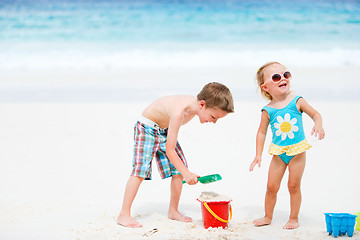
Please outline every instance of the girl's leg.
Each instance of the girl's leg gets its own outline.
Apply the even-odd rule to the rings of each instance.
[[[290,204],[291,210],[289,220],[285,226],[282,228],[287,229],[294,229],[298,227],[299,227],[298,216],[300,210],[301,202],[301,181],[303,174],[305,166],[306,160],[306,152],[297,155],[290,161],[289,166],[289,173],[288,188],[290,195]]]
[[[145,178],[136,177],[134,176],[130,176],[126,186],[124,196],[122,208],[120,213],[117,219],[117,223],[120,225],[127,227],[134,227],[132,228],[142,227],[142,225],[136,221],[131,216],[130,210],[134,199],[135,199],[138,190],[140,185],[144,179]]]
[[[262,226],[271,224],[272,219],[273,217],[273,213],[277,198],[277,193],[280,187],[281,181],[285,172],[287,165],[277,156],[273,156],[269,169],[268,178],[267,189],[265,199],[265,217],[258,219],[254,220],[255,227],[256,226]]]
[[[169,208],[168,217],[170,219],[176,220],[184,222],[191,222],[192,220],[191,218],[183,215],[178,211],[178,207],[182,189],[183,184],[182,183],[183,178],[182,175],[174,175],[172,176],[171,185],[171,195]]]

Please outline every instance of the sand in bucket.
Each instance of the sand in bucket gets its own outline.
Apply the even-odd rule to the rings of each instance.
[[[215,228],[219,227],[224,228],[228,227],[228,223],[232,217],[232,212],[230,202],[232,199],[226,196],[213,192],[203,192],[197,200],[201,202],[201,208],[204,225],[206,229],[210,227]]]

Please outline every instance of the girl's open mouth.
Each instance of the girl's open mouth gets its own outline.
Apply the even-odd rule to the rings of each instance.
[[[287,85],[287,83],[285,82],[279,85],[280,89],[282,87],[286,87]]]

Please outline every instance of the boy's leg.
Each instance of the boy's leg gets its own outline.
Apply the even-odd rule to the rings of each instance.
[[[127,227],[134,227],[132,228],[142,227],[142,225],[133,219],[130,212],[133,201],[135,198],[140,185],[144,179],[144,178],[137,177],[133,176],[130,176],[126,186],[124,196],[122,208],[120,213],[117,219],[117,223],[120,225]]]
[[[182,175],[174,175],[172,176],[171,185],[171,193],[169,209],[168,216],[169,219],[177,220],[183,222],[191,222],[192,220],[191,218],[183,215],[178,211],[178,207],[182,189],[183,184],[182,183],[183,178]]]
[[[289,220],[283,228],[286,229],[294,229],[299,227],[298,216],[300,210],[301,202],[301,181],[303,174],[305,166],[306,160],[306,152],[297,155],[290,161],[289,166],[289,173],[288,188],[290,195],[290,202],[291,210]]]
[[[191,218],[183,215],[179,212],[178,207],[181,194],[183,185],[182,182],[183,178],[179,171],[173,166],[169,160],[166,155],[166,141],[163,141],[160,148],[156,153],[156,156],[158,167],[160,174],[163,179],[171,176],[172,177],[170,189],[171,191],[170,201],[168,214],[168,218],[171,219],[180,221],[185,222],[191,222],[192,220]],[[187,163],[185,157],[178,142],[175,148],[177,154],[187,168]]]
[[[262,218],[254,220],[255,227],[256,226],[262,226],[271,224],[272,219],[273,217],[273,213],[277,198],[277,193],[280,187],[281,181],[285,172],[287,165],[277,156],[273,156],[273,158],[270,164],[268,175],[268,179],[267,188],[265,199],[265,216]]]

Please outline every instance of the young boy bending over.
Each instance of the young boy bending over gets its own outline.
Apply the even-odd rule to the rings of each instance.
[[[184,179],[188,184],[193,185],[197,183],[199,175],[189,171],[187,167],[187,162],[180,146],[177,140],[179,130],[181,126],[187,123],[197,115],[201,123],[211,122],[216,123],[218,119],[225,117],[229,113],[234,112],[234,106],[231,92],[225,85],[215,82],[205,85],[201,91],[197,96],[179,95],[169,96],[160,98],[151,103],[142,113],[142,115],[135,125],[134,136],[135,143],[134,146],[133,169],[126,186],[122,208],[120,213],[117,219],[117,223],[126,227],[142,227],[141,224],[131,217],[130,210],[140,185],[144,179],[151,180],[151,162],[155,156],[159,171],[162,179],[172,177],[171,184],[171,194],[168,217],[170,219],[186,222],[192,222],[191,218],[183,215],[177,210],[182,189],[182,180]]]

